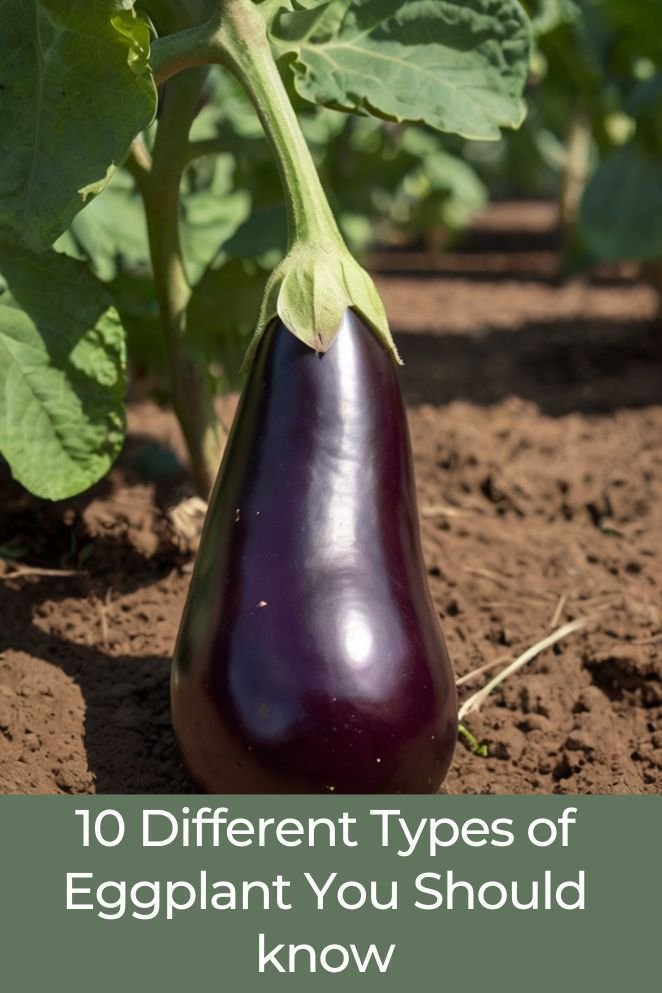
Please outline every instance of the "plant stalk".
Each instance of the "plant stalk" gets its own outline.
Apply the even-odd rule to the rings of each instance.
[[[213,63],[225,65],[237,78],[248,93],[274,152],[285,190],[288,207],[288,226],[290,247],[296,241],[315,245],[343,242],[307,144],[274,59],[268,37],[264,13],[250,0],[220,0],[216,12],[206,23],[158,40],[152,47],[151,60],[155,79],[159,82],[181,72],[185,68]]]
[[[217,54],[214,44],[215,34],[220,24],[219,15],[215,14],[209,21],[201,25],[177,31],[172,34],[168,34],[152,43],[150,59],[154,79],[157,85],[161,85],[177,74],[190,68],[208,65],[218,61]]]
[[[273,56],[264,19],[250,0],[228,0],[225,6],[222,33],[223,50],[222,61],[231,70],[248,93],[274,152],[286,195],[288,210],[288,239],[290,248],[296,242],[318,246],[342,239],[299,122]]]
[[[192,293],[185,269],[179,230],[179,201],[181,178],[189,160],[187,144],[189,131],[206,73],[205,69],[194,69],[181,74],[171,80],[166,89],[163,109],[158,125],[153,149],[151,169],[141,184],[145,207],[154,278],[162,325],[167,345],[173,407],[180,423],[189,453],[196,490],[203,498],[208,497],[216,474],[220,453],[209,392],[201,368],[186,356],[184,345],[188,307]]]
[[[576,240],[579,213],[581,202],[590,174],[590,161],[592,134],[590,122],[582,110],[576,110],[570,120],[565,143],[565,160],[558,206],[560,225],[563,237],[565,254],[569,255]]]
[[[279,315],[291,333],[318,352],[325,352],[336,338],[347,308],[354,308],[397,362],[399,359],[383,304],[372,280],[351,255],[340,232],[271,49],[266,22],[274,13],[275,1],[256,6],[251,0],[218,0],[215,12],[205,24],[154,43],[150,59],[157,80],[204,61],[225,66],[234,74],[249,96],[273,150],[283,184],[288,214],[288,252],[268,279],[257,328],[246,355],[248,365],[268,324]]]

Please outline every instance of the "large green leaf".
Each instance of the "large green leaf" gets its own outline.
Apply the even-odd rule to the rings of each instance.
[[[124,334],[120,321],[103,287],[83,264],[51,251],[36,255],[13,245],[0,247],[0,412],[0,453],[6,458],[16,479],[38,496],[59,500],[85,490],[105,474],[121,449],[124,433],[125,353]]]
[[[76,213],[106,185],[117,164],[124,160],[134,136],[150,122],[156,109],[156,93],[148,65],[149,45],[148,27],[123,0],[3,0],[0,35],[0,122],[6,139],[0,161],[0,224],[8,227],[35,251],[45,249],[68,227]]]
[[[601,164],[588,185],[581,205],[580,224],[583,236],[591,252],[598,258],[609,261],[628,259],[648,261],[662,258],[662,174],[659,158],[648,154],[637,142],[633,141],[612,154]]]
[[[518,127],[524,116],[522,93],[529,65],[530,26],[523,8],[514,0],[331,0],[314,8],[280,12],[271,24],[271,37],[281,53],[294,53],[292,65],[299,94],[310,101],[346,111],[373,115],[396,121],[423,122],[439,130],[479,139],[498,139],[501,127]]]

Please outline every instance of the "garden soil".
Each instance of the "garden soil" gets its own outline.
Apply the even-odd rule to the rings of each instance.
[[[464,723],[487,754],[476,754],[463,738],[444,790],[453,793],[660,793],[662,789],[662,335],[655,294],[624,269],[560,280],[551,209],[546,205],[498,205],[483,217],[461,252],[448,255],[390,251],[373,260],[406,366],[401,372],[413,439],[424,549],[431,590],[466,699],[516,657],[573,619],[586,623],[507,679]],[[184,792],[191,790],[180,763],[169,720],[169,662],[189,580],[202,509],[192,500],[174,417],[137,393],[129,408],[129,436],[124,453],[107,480],[79,499],[57,505],[31,499],[5,476],[0,482],[0,787],[3,793]]]

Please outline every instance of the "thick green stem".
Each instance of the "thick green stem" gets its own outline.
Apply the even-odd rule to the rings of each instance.
[[[256,332],[248,351],[247,362],[251,358],[265,328],[277,315],[293,334],[317,351],[327,351],[339,331],[346,310],[351,307],[368,323],[397,360],[397,352],[390,333],[384,308],[372,280],[351,255],[337,226],[309,149],[273,56],[265,22],[273,8],[259,10],[250,0],[226,0],[222,5],[221,27],[213,40],[218,52],[217,59],[235,74],[252,101],[274,153],[282,179],[288,212],[288,252],[268,281]]]
[[[263,17],[249,0],[228,0],[223,19],[223,61],[237,77],[251,98],[266,135],[272,145],[285,190],[288,208],[290,247],[296,242],[318,245],[342,239],[304,136],[272,54]]]
[[[205,63],[219,63],[228,67],[243,85],[254,105],[267,137],[271,143],[282,178],[288,202],[290,245],[296,241],[317,244],[342,240],[307,144],[274,59],[268,37],[264,15],[251,0],[220,0],[216,14],[204,24],[159,40],[153,45],[151,60],[155,78],[160,81],[179,72],[184,68]]]
[[[206,74],[206,70],[191,70],[172,80],[168,86],[154,144],[151,169],[141,184],[145,204],[152,263],[162,325],[168,350],[173,407],[180,422],[189,452],[194,479],[198,492],[205,497],[209,495],[218,463],[218,446],[208,393],[201,368],[187,358],[184,348],[187,310],[192,295],[185,269],[179,233],[179,199],[181,178],[188,161],[187,140],[202,85]]]
[[[150,61],[154,78],[157,84],[162,84],[175,75],[189,68],[203,66],[218,61],[214,39],[220,23],[218,14],[202,25],[182,30],[159,39],[152,44]]]
[[[336,338],[347,309],[352,307],[368,324],[397,361],[397,354],[384,308],[372,280],[351,255],[338,228],[269,44],[266,22],[275,11],[275,1],[257,6],[250,0],[218,0],[215,12],[207,23],[156,42],[152,49],[152,67],[157,79],[167,78],[185,67],[207,62],[224,65],[234,73],[251,99],[274,152],[283,183],[288,212],[289,244],[287,254],[268,279],[256,332],[249,348],[248,361],[268,324],[278,316],[293,334],[316,351],[325,352]]]

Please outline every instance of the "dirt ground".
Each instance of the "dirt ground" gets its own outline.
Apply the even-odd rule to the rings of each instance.
[[[402,376],[413,438],[424,544],[431,589],[460,679],[493,662],[497,667],[461,682],[461,700],[479,688],[495,671],[567,621],[586,617],[587,624],[509,678],[465,724],[488,751],[483,757],[461,742],[445,789],[450,793],[660,793],[662,787],[662,336],[654,293],[624,272],[603,272],[591,279],[559,280],[549,207],[510,205],[491,209],[460,254],[440,257],[394,252],[375,259],[379,281],[406,364]],[[4,475],[0,481],[0,547],[15,557],[0,559],[0,793],[185,792],[189,790],[169,724],[169,660],[191,570],[191,555],[174,545],[166,508],[187,493],[187,476],[175,456],[182,449],[174,419],[147,400],[130,407],[130,434],[124,454],[108,479],[82,498],[56,506],[30,499]]]

